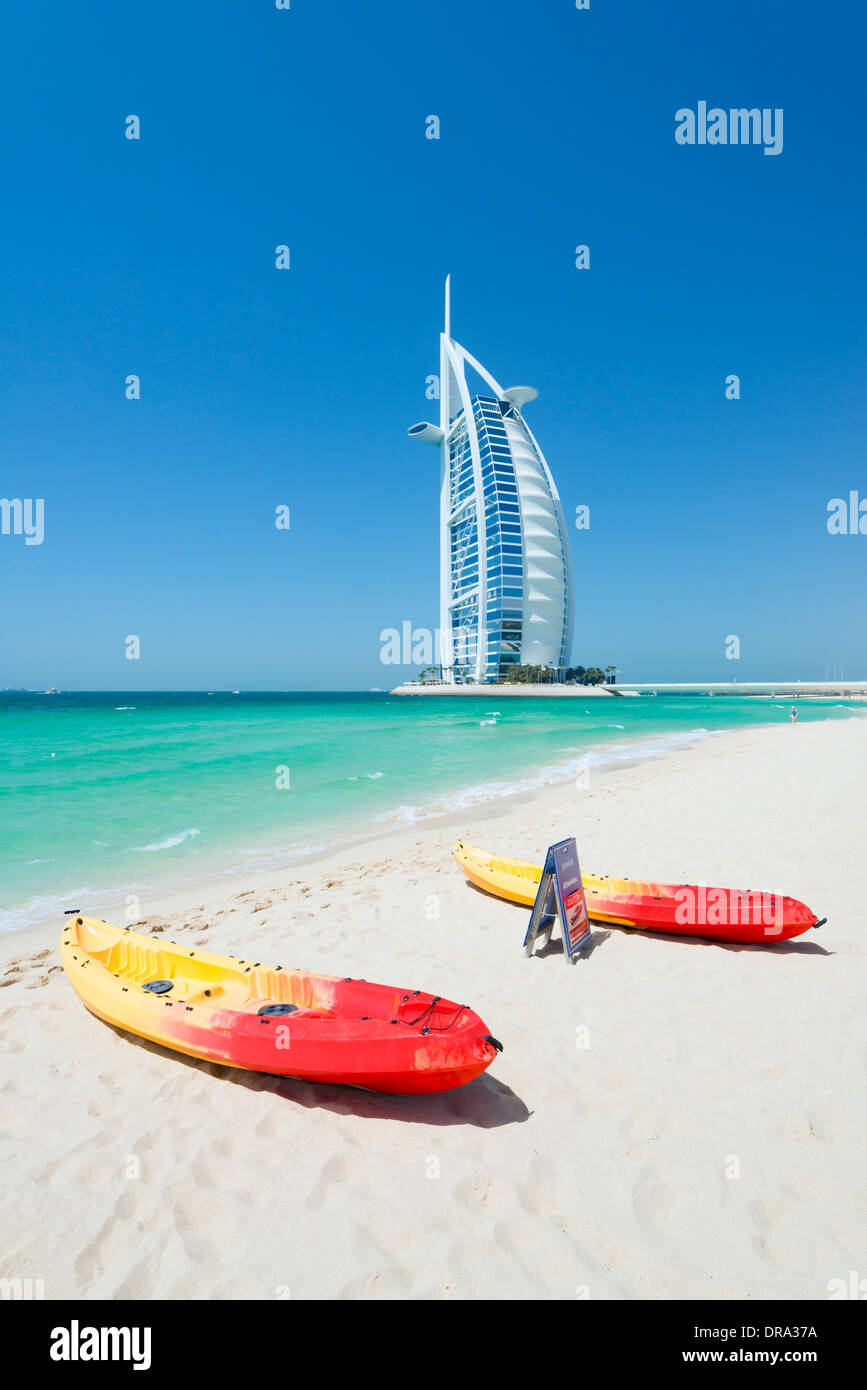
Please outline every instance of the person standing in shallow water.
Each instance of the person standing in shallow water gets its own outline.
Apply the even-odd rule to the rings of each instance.
[[[790,720],[793,724],[797,722],[798,718],[798,712],[795,706],[792,706],[790,713]]]

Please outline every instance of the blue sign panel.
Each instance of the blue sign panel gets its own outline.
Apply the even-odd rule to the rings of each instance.
[[[571,838],[549,847],[524,943],[525,954],[532,955],[537,938],[543,935],[546,943],[550,939],[555,923],[559,919],[564,940],[565,958],[573,962],[592,939],[575,838]]]

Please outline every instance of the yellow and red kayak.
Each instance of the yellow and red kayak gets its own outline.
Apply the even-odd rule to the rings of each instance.
[[[771,944],[794,937],[823,924],[806,905],[790,897],[753,890],[731,890],[684,884],[674,885],[594,875],[581,871],[590,919],[621,927],[708,938],[721,941]],[[528,907],[534,904],[543,866],[504,857],[458,842],[452,853],[469,882],[493,895]]]
[[[485,1071],[502,1047],[471,1008],[426,993],[298,971],[187,948],[82,916],[69,916],[62,934],[60,952],[63,967],[79,997],[91,1012],[111,1024],[179,1052],[212,1062],[310,1081],[340,1083],[377,1091],[409,1094],[441,1091],[463,1085]]]

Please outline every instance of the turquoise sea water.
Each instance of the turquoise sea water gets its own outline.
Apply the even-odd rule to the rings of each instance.
[[[0,929],[14,929],[45,920],[69,906],[98,913],[101,897],[197,884],[202,878],[273,868],[338,842],[576,776],[581,766],[652,755],[728,728],[786,722],[791,702],[749,698],[499,699],[494,693],[480,698],[416,699],[377,694],[87,693],[70,695],[0,694]],[[813,701],[799,703],[800,720],[863,718],[862,707]]]

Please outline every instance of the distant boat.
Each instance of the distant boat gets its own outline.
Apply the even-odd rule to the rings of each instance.
[[[42,692],[47,695],[55,695],[61,692],[57,689],[52,687]]]

